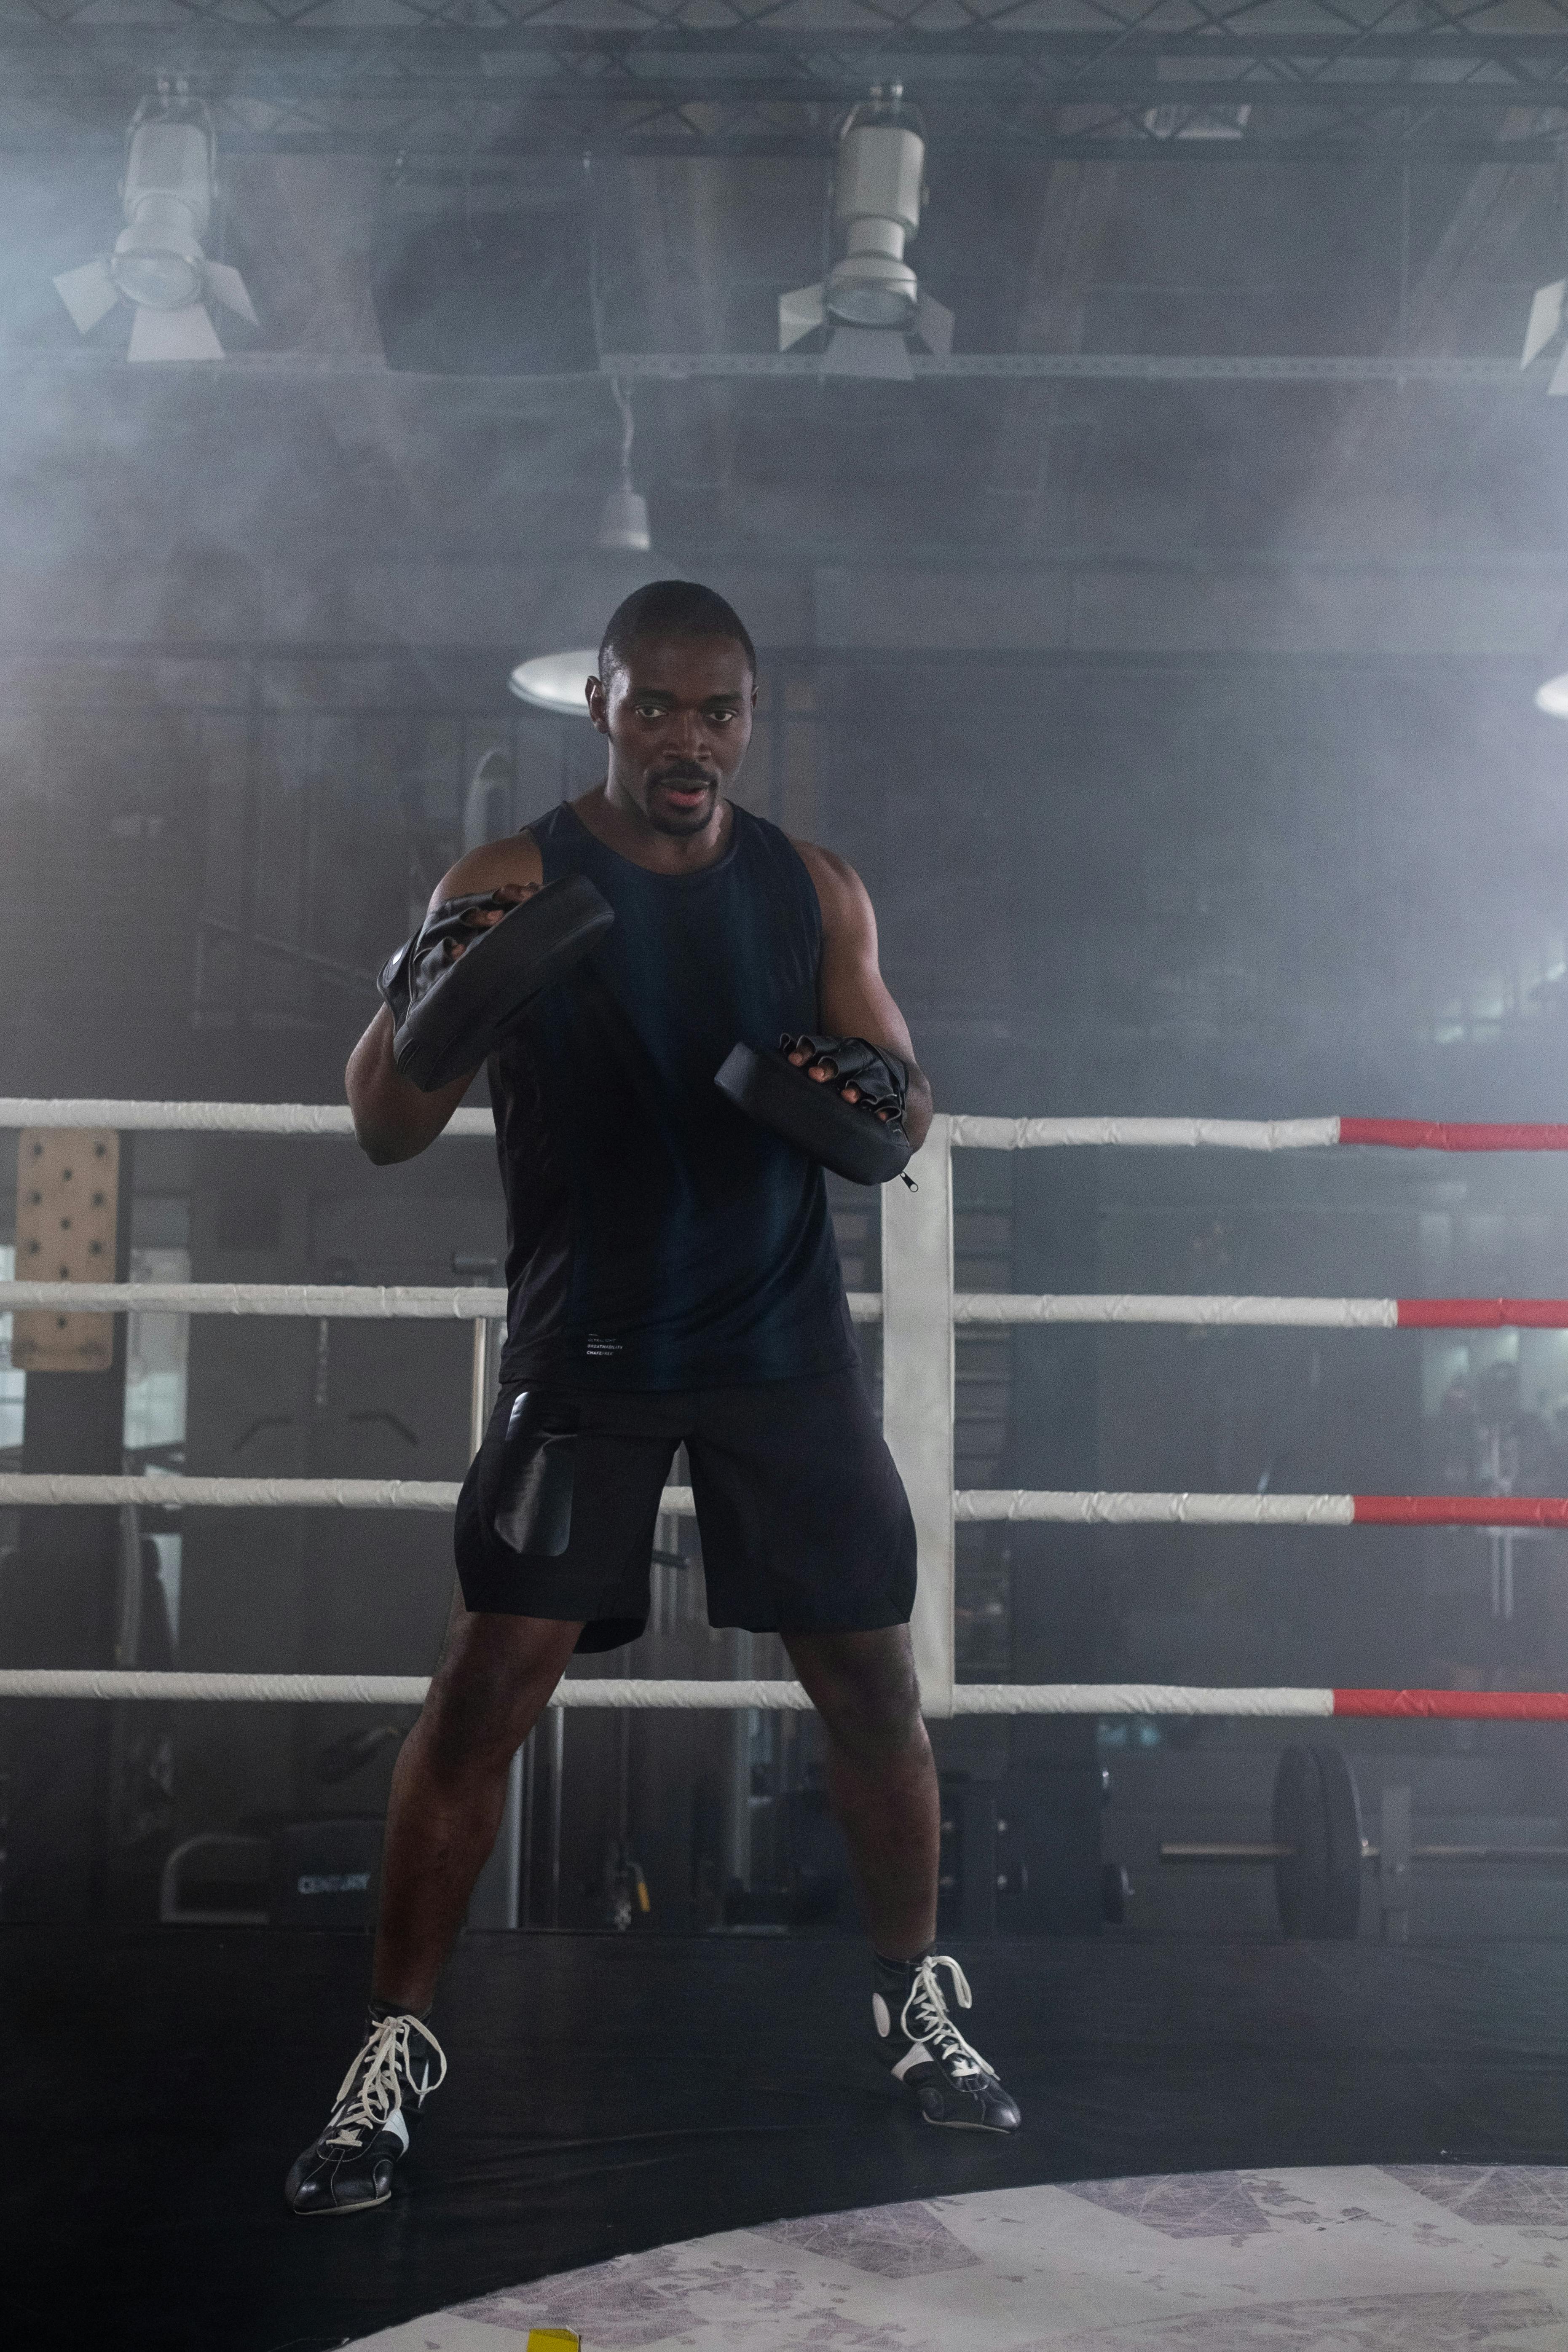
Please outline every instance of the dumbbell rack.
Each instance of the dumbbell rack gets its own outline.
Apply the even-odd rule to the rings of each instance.
[[[1363,1835],[1359,1797],[1349,1762],[1337,1748],[1287,1748],[1277,1770],[1274,1796],[1274,1838],[1268,1841],[1163,1841],[1158,1859],[1169,1865],[1273,1865],[1282,1930],[1288,1938],[1353,1939],[1358,1931],[1363,1865],[1377,1864],[1381,1932],[1385,1942],[1409,1941],[1411,1870],[1419,1865],[1568,1867],[1568,1845],[1416,1844],[1413,1838],[1412,1795],[1409,1786],[1386,1786],[1381,1795],[1377,1840]]]

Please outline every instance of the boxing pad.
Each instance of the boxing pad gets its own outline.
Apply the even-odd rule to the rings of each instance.
[[[778,1134],[821,1164],[850,1181],[868,1185],[885,1183],[903,1173],[913,1150],[901,1124],[906,1076],[899,1058],[859,1040],[784,1036],[777,1054],[763,1054],[738,1043],[716,1074],[715,1084],[730,1101],[754,1121]],[[837,1075],[827,1081],[816,1080],[784,1058],[789,1050],[803,1050],[837,1064]],[[864,1098],[851,1105],[838,1090],[847,1083],[856,1085]],[[884,1108],[890,1114],[885,1121],[876,1114]]]
[[[434,908],[418,932],[389,960],[377,979],[379,991],[394,1015],[394,1059],[400,1073],[424,1091],[433,1091],[479,1067],[542,991],[563,978],[586,956],[616,919],[608,903],[586,877],[568,874],[519,903],[489,892],[457,898]],[[488,928],[475,928],[468,919],[474,912],[503,908],[502,920]]]

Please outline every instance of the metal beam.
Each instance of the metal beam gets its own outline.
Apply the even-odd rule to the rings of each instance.
[[[1060,380],[1146,383],[1189,382],[1323,384],[1364,383],[1428,383],[1505,391],[1543,388],[1551,373],[1550,364],[1521,372],[1514,360],[1420,354],[1342,356],[1069,352],[963,353],[945,358],[911,354],[912,373],[917,381]],[[824,371],[820,356],[710,352],[706,353],[605,353],[603,372],[613,376],[676,381],[717,377],[820,379]]]
[[[566,373],[442,376],[391,369],[374,360],[262,352],[230,354],[217,370],[205,362],[164,363],[155,373],[97,353],[67,352],[22,361],[0,360],[0,379],[57,376],[82,382],[125,383],[146,396],[163,385],[197,380],[216,391],[258,380],[279,388],[357,379],[412,401],[436,391],[445,403],[466,399],[494,415],[498,397],[580,396],[584,387],[616,378],[675,383],[713,379],[820,382],[825,378],[823,356],[748,352],[605,352],[597,371]],[[1049,380],[1139,384],[1189,383],[1324,385],[1356,384],[1430,385],[1475,390],[1543,393],[1553,371],[1551,357],[1523,373],[1513,360],[1426,354],[1290,355],[1045,352],[962,353],[944,358],[911,352],[911,375],[916,383],[971,383]]]
[[[163,385],[197,380],[216,391],[258,380],[279,388],[357,379],[382,388],[386,397],[413,401],[436,392],[446,404],[465,400],[490,414],[506,396],[580,398],[584,387],[616,378],[672,383],[718,379],[819,382],[825,379],[823,356],[749,352],[605,352],[597,370],[568,373],[443,376],[391,369],[373,359],[262,352],[230,354],[217,370],[205,362],[164,363],[155,373],[100,353],[67,352],[23,360],[0,360],[0,380],[57,376],[81,383],[122,383],[147,396]],[[1522,373],[1514,360],[1426,354],[1286,355],[1046,352],[959,353],[946,358],[910,353],[912,378],[917,383],[1073,381],[1088,383],[1420,384],[1485,391],[1543,393],[1553,371],[1551,357]]]
[[[1258,0],[1184,0],[1179,21],[1152,30],[1147,0],[1096,0],[1092,16],[1069,0],[1037,0],[1029,27],[1018,26],[1016,0],[963,0],[963,24],[931,24],[931,0],[822,0],[793,26],[777,0],[724,0],[722,22],[694,23],[691,0],[637,0],[633,26],[606,29],[591,0],[488,0],[480,24],[457,22],[448,0],[362,0],[351,29],[331,24],[324,0],[281,0],[258,25],[254,0],[182,0],[179,22],[151,22],[144,0],[2,0],[0,31],[5,38],[54,37],[71,45],[110,37],[147,48],[188,36],[242,40],[257,36],[344,45],[398,37],[459,42],[484,50],[516,45],[656,47],[670,44],[856,47],[890,54],[900,41],[934,49],[991,39],[1090,56],[1111,47],[1155,45],[1189,51],[1355,52],[1373,58],[1415,44],[1457,53],[1548,44],[1568,23],[1568,0],[1495,0],[1482,10],[1450,14],[1413,0],[1293,0],[1289,28],[1259,28]]]
[[[1135,0],[1096,0],[1103,26],[1016,30],[1003,0],[969,0],[966,26],[926,32],[921,0],[896,0],[875,15],[843,0],[838,23],[781,30],[774,9],[734,7],[728,26],[696,28],[681,21],[685,0],[642,0],[638,31],[602,31],[528,0],[496,0],[482,28],[454,26],[422,0],[383,0],[380,21],[348,30],[314,26],[311,7],[258,27],[243,0],[185,0],[178,25],[153,30],[133,19],[46,14],[45,0],[0,0],[0,148],[28,151],[73,133],[118,140],[126,113],[154,69],[186,74],[216,109],[230,148],[460,157],[470,165],[592,148],[631,155],[826,155],[838,112],[874,79],[900,79],[925,110],[933,150],[1074,160],[1341,160],[1348,148],[1531,159],[1551,157],[1568,123],[1568,0],[1538,0],[1561,31],[1509,30],[1507,0],[1488,11],[1485,32],[1447,19],[1390,29],[1385,12],[1301,0],[1301,30],[1261,35],[1249,30],[1250,7],[1190,0],[1182,31],[1152,33]],[[1501,128],[1508,109],[1529,109],[1535,125],[1522,141]]]

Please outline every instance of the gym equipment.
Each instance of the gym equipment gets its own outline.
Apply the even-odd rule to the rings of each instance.
[[[1409,1875],[1414,1865],[1568,1866],[1568,1846],[1419,1844],[1413,1843],[1409,1787],[1385,1787],[1380,1804],[1380,1838],[1373,1843],[1364,1835],[1359,1795],[1350,1763],[1340,1749],[1325,1745],[1286,1748],[1277,1769],[1273,1803],[1274,1838],[1268,1842],[1164,1842],[1158,1850],[1162,1863],[1173,1864],[1273,1865],[1281,1929],[1288,1939],[1354,1940],[1359,1931],[1363,1867],[1371,1861],[1378,1864],[1382,1935],[1388,1941],[1409,1940]]]

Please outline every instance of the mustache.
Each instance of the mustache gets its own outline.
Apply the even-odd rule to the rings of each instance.
[[[649,781],[655,784],[700,784],[711,787],[717,785],[719,779],[714,773],[694,763],[682,761],[669,764],[653,772]]]

